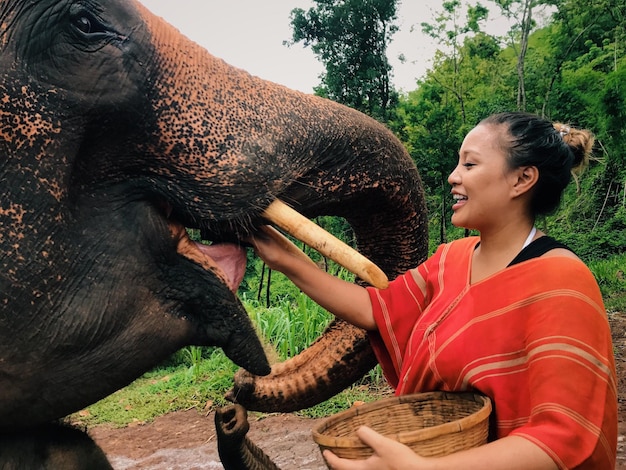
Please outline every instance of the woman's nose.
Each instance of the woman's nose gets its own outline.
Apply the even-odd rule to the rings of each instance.
[[[460,184],[460,179],[458,171],[458,166],[449,174],[448,179],[448,183],[453,186],[459,184]]]

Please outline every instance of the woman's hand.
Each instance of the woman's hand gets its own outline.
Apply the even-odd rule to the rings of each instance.
[[[465,470],[483,470],[487,467],[491,470],[554,470],[558,468],[554,461],[539,446],[524,438],[517,436],[508,436],[481,446],[457,452],[441,457],[423,457],[415,453],[408,447],[395,441],[385,437],[367,427],[363,426],[357,430],[357,435],[364,443],[372,448],[374,452],[372,456],[364,460],[341,459],[329,451],[324,451],[324,456],[329,466],[334,470],[390,470],[394,469],[413,470],[457,469],[461,468]]]
[[[329,466],[334,470],[405,470],[418,469],[422,470],[427,469],[428,459],[420,456],[415,453],[408,447],[391,439],[387,438],[366,426],[362,426],[357,431],[358,437],[367,445],[373,449],[374,454],[367,459],[363,460],[341,459],[331,452],[327,450],[323,454]]]
[[[247,241],[252,245],[256,253],[265,263],[270,269],[282,272],[286,267],[291,256],[295,256],[294,251],[298,249],[272,227],[268,226],[262,226],[261,229],[250,236]],[[303,257],[307,255],[301,252]]]
[[[329,274],[322,270],[299,249],[274,229],[270,227],[266,227],[254,234],[248,239],[257,253],[271,269],[282,272],[307,295],[326,310],[340,318],[361,328],[372,330],[376,329],[372,308],[368,293],[363,287],[344,281]]]

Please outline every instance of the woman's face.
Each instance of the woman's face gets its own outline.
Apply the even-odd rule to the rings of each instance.
[[[459,153],[459,161],[457,166],[449,176],[448,181],[452,186],[451,192],[454,198],[452,222],[455,226],[482,231],[503,222],[506,218],[507,210],[512,199],[512,187],[516,179],[516,174],[508,167],[506,154],[501,144],[507,141],[507,126],[479,125],[469,132],[464,140]]]

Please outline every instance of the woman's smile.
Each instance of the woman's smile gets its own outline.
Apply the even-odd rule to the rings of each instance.
[[[454,203],[451,210],[455,211],[464,205],[468,199],[467,196],[452,191],[453,199],[454,199]]]

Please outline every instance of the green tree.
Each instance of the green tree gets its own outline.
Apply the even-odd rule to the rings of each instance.
[[[427,80],[421,83],[419,88],[400,100],[398,115],[402,117],[403,123],[402,131],[405,137],[405,145],[419,169],[425,186],[429,188],[427,201],[430,216],[429,225],[432,231],[438,229],[438,244],[447,241],[447,228],[449,216],[448,208],[450,205],[449,188],[447,177],[456,163],[461,140],[459,133],[461,127],[461,117],[456,96],[449,90],[435,80]]]
[[[397,94],[390,82],[391,68],[386,53],[391,38],[398,28],[395,24],[398,0],[314,0],[315,6],[306,11],[298,8],[291,11],[292,44],[302,42],[305,47],[310,47],[326,68],[326,72],[320,77],[322,81],[321,85],[315,89],[316,93],[359,110],[384,121],[388,119],[388,111],[397,103]]]
[[[431,230],[436,227],[438,244],[447,240],[449,224],[450,190],[447,180],[458,159],[458,152],[464,135],[480,120],[493,112],[510,109],[511,101],[505,98],[513,93],[501,75],[503,69],[500,57],[500,49],[495,38],[480,32],[474,35],[466,37],[462,46],[457,48],[455,55],[445,58],[442,53],[436,64],[418,84],[419,88],[400,98],[396,120],[389,125],[402,140],[419,168],[427,188]]]
[[[498,93],[506,86],[501,74],[502,68],[498,66],[500,48],[497,39],[481,31],[481,26],[489,12],[480,4],[465,6],[458,0],[444,1],[441,9],[430,23],[425,22],[421,24],[423,32],[436,40],[440,46],[433,60],[433,66],[418,84],[419,88],[400,100],[397,115],[399,120],[390,125],[404,142],[417,165],[428,188],[428,200],[431,228],[437,228],[437,242],[446,242],[449,225],[450,189],[447,180],[458,159],[458,151],[465,133],[489,112],[503,109],[506,105],[500,102],[506,92]]]
[[[517,13],[510,18],[515,21],[506,41],[479,31],[480,20],[465,22],[460,1],[445,2],[443,10],[432,23],[423,25],[424,31],[439,40],[442,46],[434,58],[432,67],[418,83],[417,89],[400,98],[396,119],[390,122],[391,127],[405,144],[420,169],[425,184],[431,218],[432,240],[460,236],[458,231],[447,230],[445,226],[449,218],[448,174],[455,164],[462,136],[482,118],[494,112],[522,108],[553,120],[592,130],[596,135],[596,146],[590,168],[568,187],[558,213],[537,222],[549,233],[568,244],[584,259],[608,257],[626,251],[626,158],[623,150],[626,146],[626,36],[625,32],[626,0],[550,0],[527,3],[523,0],[495,0],[500,6]],[[533,21],[546,6],[551,12],[540,28]],[[526,47],[521,47],[526,24]],[[524,15],[523,8],[533,9]]]
[[[463,6],[459,0],[443,1],[441,12],[437,13],[433,23],[421,22],[423,32],[437,41],[442,48],[437,51],[434,60],[435,68],[431,78],[439,81],[442,86],[454,94],[458,102],[463,122],[466,122],[465,96],[466,88],[466,83],[460,80],[461,72],[465,55],[461,51],[465,37],[470,33],[477,34],[480,30],[480,23],[486,20],[489,11],[480,4],[467,6],[466,14],[462,15]],[[467,22],[459,25],[459,19],[464,15]],[[444,73],[438,75],[436,71],[441,68]]]
[[[536,25],[533,16],[533,9],[540,3],[535,0],[493,0],[500,8],[501,13],[508,19],[516,19],[517,21],[509,32],[512,47],[517,51],[517,61],[516,68],[518,80],[517,101],[517,109],[526,110],[525,66],[525,61],[531,31]]]

